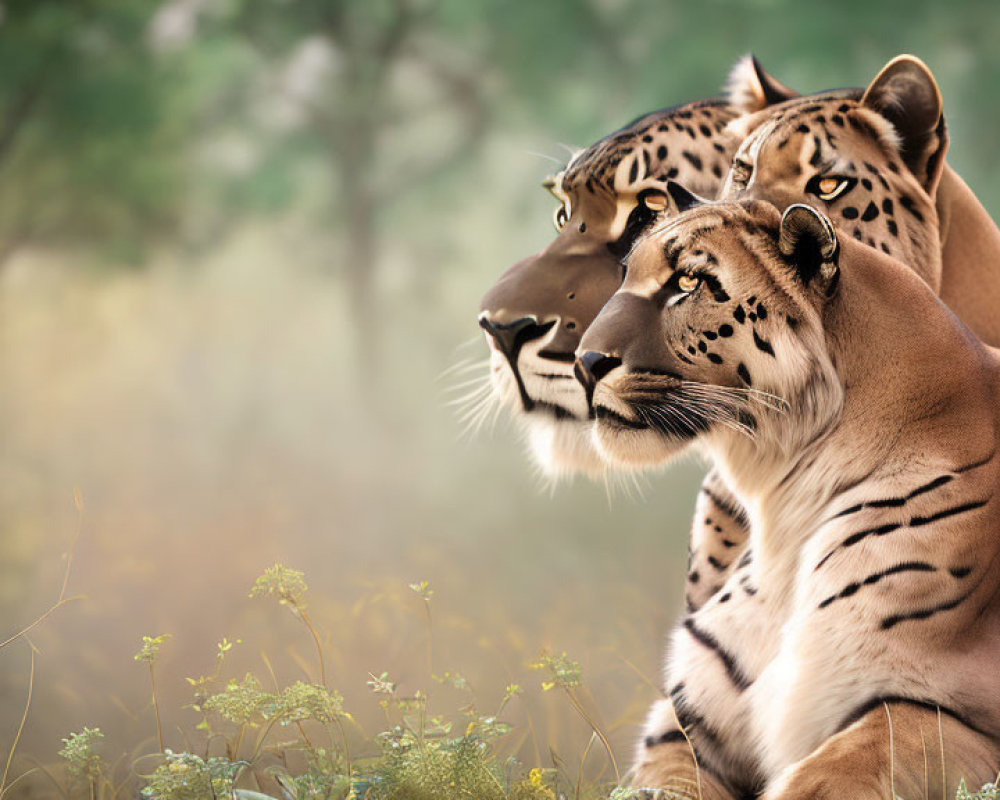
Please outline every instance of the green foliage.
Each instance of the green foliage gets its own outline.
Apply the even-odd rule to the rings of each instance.
[[[267,717],[278,720],[283,725],[311,719],[324,724],[335,722],[346,715],[343,706],[343,698],[339,693],[317,685],[296,681],[277,695],[273,706],[267,710]]]
[[[142,636],[142,645],[140,649],[134,656],[134,660],[138,662],[144,662],[150,664],[154,664],[158,658],[160,649],[166,640],[170,638],[170,634],[162,634],[156,637]]]
[[[1000,800],[1000,786],[994,783],[989,783],[985,785],[978,791],[971,792],[967,789],[965,781],[961,780],[955,800]]]
[[[360,755],[351,756],[345,723],[353,722],[340,692],[322,685],[298,680],[268,692],[254,673],[229,679],[216,691],[225,659],[238,640],[224,639],[217,645],[215,673],[188,681],[195,695],[193,706],[205,716],[198,728],[205,736],[205,755],[167,750],[155,754],[161,760],[137,792],[143,800],[272,800],[278,796],[260,792],[262,777],[272,780],[284,800],[553,800],[570,796],[592,800],[691,800],[691,794],[671,789],[652,790],[583,782],[581,774],[572,786],[558,758],[556,769],[521,767],[513,757],[502,757],[499,743],[515,729],[500,717],[506,706],[524,692],[518,683],[507,684],[495,712],[481,711],[471,685],[461,672],[447,671],[431,677],[439,684],[460,692],[469,701],[452,714],[431,713],[428,695],[419,690],[404,696],[388,673],[370,674],[367,684],[385,713],[386,728],[363,742]],[[117,796],[123,789],[110,784],[102,761],[93,748],[103,737],[99,729],[86,728],[65,738],[59,754],[66,764],[68,798]],[[606,744],[601,731],[580,705],[576,692],[584,688],[582,666],[565,653],[555,656],[544,653],[529,667],[547,672],[542,689],[562,688],[573,706]],[[274,597],[300,614],[304,613],[305,578],[303,573],[277,563],[256,580],[249,597]],[[153,665],[166,636],[146,637],[135,659]],[[994,784],[971,793],[962,782],[955,800],[1000,800]],[[278,729],[289,729],[297,734],[290,742],[271,736]],[[409,587],[427,601],[431,593],[426,582]],[[217,731],[208,723],[211,717],[233,727],[229,733]],[[212,755],[212,742],[225,744],[225,756]],[[288,756],[296,755],[300,766],[292,770]],[[271,766],[262,769],[264,757]]]
[[[543,669],[549,672],[551,680],[543,682],[543,688],[547,691],[558,686],[562,688],[567,689],[579,686],[582,680],[582,671],[579,663],[569,658],[565,652],[559,656],[553,656],[543,653],[538,661],[529,665],[532,669]]]
[[[232,724],[256,726],[265,721],[267,716],[267,710],[274,707],[276,702],[275,695],[264,691],[258,679],[253,675],[248,673],[241,681],[230,680],[223,691],[207,698],[201,705],[202,709],[216,714]]]
[[[493,755],[487,742],[475,736],[419,742],[399,734],[383,738],[384,755],[373,774],[368,795],[373,800],[461,800],[472,797],[482,800],[553,800],[554,794],[543,782],[526,779],[510,783],[505,780],[502,766]]]
[[[232,798],[236,779],[245,764],[231,762],[221,758],[210,758],[206,761],[198,756],[188,753],[174,753],[168,750],[164,752],[165,761],[154,770],[140,796],[148,800],[206,800],[210,798]]]
[[[62,739],[64,746],[58,753],[59,757],[65,760],[67,771],[72,778],[81,780],[90,783],[96,782],[99,778],[102,766],[101,758],[94,750],[95,745],[105,737],[99,728],[92,728],[84,727],[79,733],[72,733],[66,738]]]
[[[249,593],[249,598],[277,597],[280,604],[288,606],[294,611],[300,611],[305,608],[304,598],[307,588],[303,573],[277,563],[257,578]]]

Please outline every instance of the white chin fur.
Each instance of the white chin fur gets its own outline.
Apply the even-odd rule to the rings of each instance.
[[[592,437],[595,448],[605,464],[622,469],[636,470],[662,466],[676,458],[689,448],[690,442],[669,440],[657,433],[647,430],[630,430],[600,422],[593,428]]]
[[[546,476],[555,479],[564,478],[580,472],[592,478],[600,477],[605,472],[605,464],[597,450],[591,433],[592,423],[588,421],[564,420],[559,421],[537,418],[526,418],[529,448],[533,459]]]

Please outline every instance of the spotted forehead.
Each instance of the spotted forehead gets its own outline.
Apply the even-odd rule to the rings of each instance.
[[[783,103],[772,111],[749,123],[749,128],[738,132],[744,136],[738,151],[739,158],[754,160],[765,145],[770,149],[780,151],[796,138],[805,137],[813,142],[812,166],[819,166],[821,159],[835,157],[837,137],[844,132],[854,132],[891,152],[896,141],[892,126],[860,103],[860,90],[844,90],[821,96],[810,96]]]
[[[701,265],[710,266],[719,263],[724,249],[738,247],[758,258],[764,257],[764,241],[777,239],[777,220],[772,218],[778,212],[768,215],[763,204],[751,199],[738,202],[705,206],[663,222],[639,245],[629,262],[631,271],[634,264],[645,277],[661,281],[681,267],[689,268]]]
[[[616,192],[646,180],[662,181],[680,179],[695,185],[718,182],[724,177],[735,141],[727,131],[727,125],[738,115],[734,108],[721,100],[708,100],[650,114],[603,139],[574,158],[557,181],[565,192],[576,190]]]

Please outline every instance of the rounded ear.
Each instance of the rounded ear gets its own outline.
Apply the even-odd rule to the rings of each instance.
[[[744,114],[754,113],[771,106],[799,96],[799,93],[783,84],[767,72],[753,54],[748,54],[737,61],[731,71],[725,87],[725,92],[731,104]]]
[[[677,213],[681,213],[697,206],[708,204],[712,201],[697,195],[691,192],[681,184],[672,180],[668,180],[666,186],[666,190],[673,202]]]
[[[921,182],[928,193],[933,194],[940,176],[948,141],[944,122],[942,96],[933,75],[924,63],[912,55],[900,55],[889,62],[880,72],[865,91],[861,101],[863,105],[877,112],[892,124],[900,139],[900,150],[903,161]]]
[[[835,287],[839,276],[839,244],[833,225],[825,216],[810,206],[802,204],[793,204],[786,209],[781,218],[779,248],[781,252],[791,264],[805,286],[816,280],[827,295],[831,294]]]

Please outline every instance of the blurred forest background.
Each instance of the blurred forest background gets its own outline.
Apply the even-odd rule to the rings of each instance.
[[[592,708],[626,764],[643,709],[655,696],[663,636],[679,610],[689,516],[701,468],[690,462],[644,481],[644,499],[583,481],[549,490],[527,462],[516,428],[501,420],[493,434],[462,442],[442,374],[452,363],[487,355],[476,324],[478,298],[505,267],[546,244],[553,203],[538,183],[567,159],[565,145],[584,146],[644,112],[717,93],[734,59],[752,49],[775,76],[801,91],[867,83],[894,54],[911,51],[928,62],[942,87],[952,138],[950,160],[993,213],[1000,211],[1000,11],[996,3],[606,0],[3,0],[0,7],[0,610],[4,639],[56,600],[79,515],[81,527],[67,594],[87,597],[65,606],[30,634],[38,650],[33,699],[14,772],[54,760],[60,737],[85,725],[102,727],[109,758],[151,742],[148,675],[132,658],[143,634],[171,633],[157,666],[167,745],[180,749],[195,722],[185,678],[211,670],[217,640],[240,637],[232,672],[259,668],[262,649],[281,676],[301,677],[311,644],[285,615],[245,597],[256,575],[277,560],[307,572],[313,617],[329,635],[329,674],[362,728],[380,715],[364,681],[386,669],[405,691],[427,686],[423,603],[406,584],[430,581],[436,670],[460,669],[486,698],[498,699],[510,680],[526,687],[507,715],[514,721],[531,718],[532,738],[513,742],[529,764],[552,748],[575,759],[591,733],[524,668],[544,647],[581,659]],[[0,650],[0,756],[5,757],[28,691],[29,648],[20,640]]]

